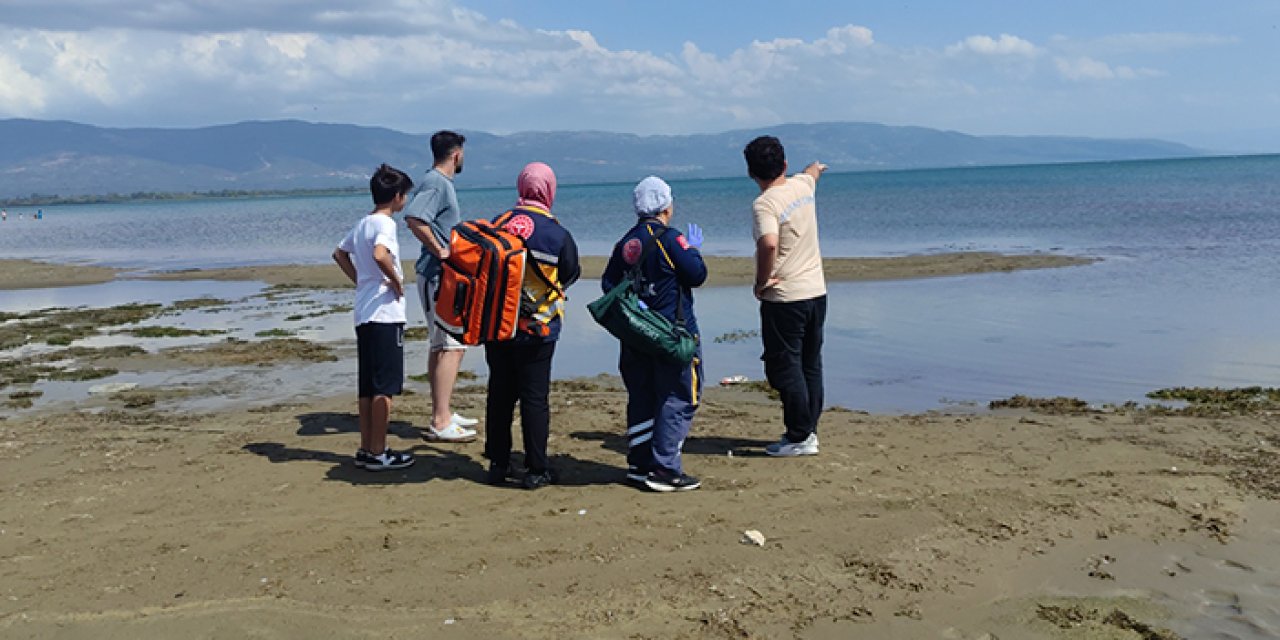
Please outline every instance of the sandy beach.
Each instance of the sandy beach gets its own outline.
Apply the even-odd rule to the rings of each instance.
[[[821,456],[787,461],[762,457],[760,448],[781,430],[779,410],[762,392],[732,388],[711,389],[686,446],[686,465],[705,480],[704,490],[675,496],[644,493],[621,484],[623,395],[612,378],[556,382],[551,448],[563,485],[534,492],[483,485],[482,443],[438,447],[418,439],[427,414],[424,394],[408,396],[395,409],[392,444],[413,449],[420,463],[402,472],[368,474],[349,463],[356,425],[350,397],[196,415],[115,406],[97,415],[73,410],[0,421],[0,478],[7,490],[0,508],[0,636],[18,638],[327,637],[590,638],[1174,638],[1164,621],[1179,612],[1142,595],[1209,584],[1214,573],[1192,566],[1198,549],[1232,551],[1240,530],[1280,524],[1274,504],[1274,458],[1257,447],[1276,430],[1274,414],[1209,420],[1120,412],[1044,415],[1024,411],[978,415],[872,416],[836,409],[823,416]],[[482,389],[467,386],[458,399],[463,413],[481,413]],[[1242,548],[1232,570],[1241,576],[1252,562]],[[748,529],[763,534],[763,547],[741,542]]]
[[[563,482],[536,492],[485,485],[483,442],[443,447],[420,439],[428,417],[427,387],[416,378],[393,410],[392,446],[411,449],[420,460],[409,470],[376,474],[355,469],[350,460],[357,439],[354,399],[347,389],[318,394],[292,392],[301,363],[340,362],[345,348],[284,335],[249,341],[215,336],[199,344],[148,350],[132,345],[77,347],[80,338],[125,325],[160,316],[181,336],[181,309],[227,308],[228,301],[198,299],[96,310],[57,309],[5,318],[5,344],[46,344],[0,362],[0,389],[11,409],[0,418],[0,636],[18,638],[945,638],[950,640],[1070,638],[1143,639],[1193,638],[1228,628],[1240,638],[1263,638],[1280,628],[1280,566],[1271,550],[1280,528],[1275,437],[1280,400],[1265,393],[1175,395],[1169,407],[1092,407],[1069,400],[1014,399],[1009,408],[887,416],[856,412],[835,392],[821,424],[822,455],[801,459],[768,459],[761,449],[782,431],[780,408],[761,384],[709,388],[685,447],[687,471],[704,479],[701,491],[656,495],[623,485],[625,393],[614,375],[554,382],[551,452]],[[94,394],[86,400],[21,410],[31,380],[88,380],[115,372],[171,372],[172,382]],[[957,269],[1003,270],[1020,261],[963,253],[904,263],[850,261],[844,275],[902,270],[919,277]],[[257,297],[287,314],[297,286],[332,287],[331,267],[218,271],[222,278],[285,278]],[[245,373],[274,383],[276,402],[196,411],[182,403],[224,393]],[[461,381],[455,407],[466,415],[483,416],[484,384]],[[190,376],[229,371],[234,379],[195,385]]]
[[[95,284],[110,281],[118,275],[119,271],[113,268],[97,266],[58,264],[28,260],[0,259],[0,289],[28,289]]]

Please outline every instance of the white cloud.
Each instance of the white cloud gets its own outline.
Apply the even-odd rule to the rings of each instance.
[[[1162,58],[1113,57],[1106,50],[1152,51],[1229,44],[1230,38],[1189,34],[1124,34],[1087,41],[1056,37],[1040,45],[1012,34],[974,35],[950,44],[898,46],[857,23],[836,26],[815,37],[745,40],[737,48],[719,49],[691,40],[677,53],[613,49],[605,36],[583,29],[535,30],[506,19],[493,20],[455,5],[457,0],[261,0],[245,4],[218,0],[0,0],[0,117],[64,119],[115,126],[187,126],[285,117],[386,126],[417,133],[447,127],[506,132],[535,129],[600,129],[650,133],[712,131],[790,121],[857,120],[993,131],[1017,118],[1026,132],[1063,110],[1062,81],[1111,83],[1161,75]]]
[[[1001,34],[997,39],[986,35],[978,35],[970,36],[963,40],[946,48],[946,54],[954,56],[970,53],[991,56],[1005,56],[1034,57],[1039,54],[1039,49],[1031,42],[1013,35]]]
[[[46,94],[43,84],[36,78],[30,74],[11,57],[0,51],[0,114],[39,114],[46,106]]]
[[[820,39],[814,43],[815,46],[836,55],[844,54],[851,48],[863,48],[872,46],[875,42],[872,31],[868,28],[856,25],[845,25],[845,26],[829,29],[825,38]]]
[[[1111,55],[1166,53],[1182,50],[1232,45],[1240,42],[1238,37],[1221,35],[1173,32],[1149,32],[1147,33],[1136,33],[1114,34],[1091,39],[1075,39],[1060,35],[1051,38],[1051,43],[1056,50],[1070,53],[1113,56]]]
[[[1055,57],[1054,62],[1057,70],[1064,78],[1075,81],[1104,80],[1129,80],[1146,77],[1158,77],[1166,74],[1157,70],[1146,68],[1134,68],[1122,65],[1113,66],[1101,61],[1088,57],[1067,58],[1063,57]]]

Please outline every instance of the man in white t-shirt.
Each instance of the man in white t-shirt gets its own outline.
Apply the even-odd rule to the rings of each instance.
[[[788,178],[784,148],[776,137],[761,135],[743,149],[749,175],[762,191],[753,203],[753,236],[756,242],[755,296],[760,300],[761,333],[764,351],[762,357],[768,382],[781,395],[786,431],[781,439],[765,448],[768,455],[783,457],[818,454],[817,427],[824,401],[821,353],[827,303],[825,282],[818,238],[818,224],[815,195],[817,182],[827,166],[815,161],[802,172]]]
[[[354,310],[358,353],[358,401],[361,444],[355,456],[355,466],[371,471],[398,469],[412,465],[415,461],[411,453],[394,451],[387,447],[386,438],[393,396],[401,394],[403,385],[403,336],[406,319],[403,284],[396,225],[391,217],[405,207],[412,182],[406,174],[383,163],[372,177],[370,183],[375,209],[358,222],[333,253],[334,260],[356,286]]]

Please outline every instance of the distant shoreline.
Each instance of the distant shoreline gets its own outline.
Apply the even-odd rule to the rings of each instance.
[[[160,202],[308,197],[367,196],[367,185],[349,184],[307,188],[283,189],[215,189],[191,191],[167,191],[120,193],[113,192],[76,195],[36,194],[20,197],[0,197],[0,207],[10,208]],[[1184,156],[1178,155],[1137,158],[1071,160],[977,164],[950,164],[907,166],[888,165],[830,170],[827,175],[883,174],[961,170],[996,170],[1014,168],[1056,167],[1194,160],[1214,160],[1277,157],[1280,153],[1268,152],[1246,153],[1227,153],[1223,152]],[[571,179],[560,182],[560,187],[630,186],[635,181],[621,178]],[[711,180],[744,179],[742,174],[727,172],[723,174],[691,175],[673,175],[667,179],[673,184]],[[459,192],[515,189],[511,181],[490,180],[458,187]]]
[[[342,196],[363,194],[367,192],[367,187],[357,186],[276,190],[221,190],[178,192],[137,192],[129,194],[110,193],[74,196],[36,195],[20,198],[0,199],[0,206],[9,207],[28,207],[61,206],[92,204],[122,204],[126,203],[212,200]]]
[[[1096,263],[1099,258],[1051,254],[1008,255],[990,252],[956,252],[950,253],[888,257],[841,257],[824,259],[825,275],[830,282],[899,280],[1078,266]],[[271,285],[318,288],[343,288],[350,285],[335,266],[327,264],[308,265],[270,265],[172,271],[142,275],[143,279],[174,281],[183,280],[260,281]],[[0,260],[0,290],[31,289],[97,284],[114,280],[127,270],[106,267],[47,263],[29,260]],[[706,256],[710,273],[706,286],[749,286],[754,274],[754,259],[749,257]],[[583,278],[596,278],[603,271],[607,257],[587,256],[582,259]],[[404,261],[404,272],[413,280],[413,261]]]

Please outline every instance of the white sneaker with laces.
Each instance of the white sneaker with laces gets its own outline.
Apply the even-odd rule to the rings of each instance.
[[[466,428],[451,422],[447,427],[438,430],[433,427],[427,427],[424,431],[424,437],[427,441],[436,442],[464,443],[476,440],[477,434],[475,430]]]
[[[811,433],[804,441],[796,443],[791,442],[784,437],[778,442],[770,444],[765,447],[765,451],[769,456],[780,457],[790,457],[810,455],[817,455],[819,450],[819,444],[816,433]]]
[[[465,417],[455,412],[451,417],[451,423],[463,427],[471,427],[476,425],[479,423],[479,419]]]

